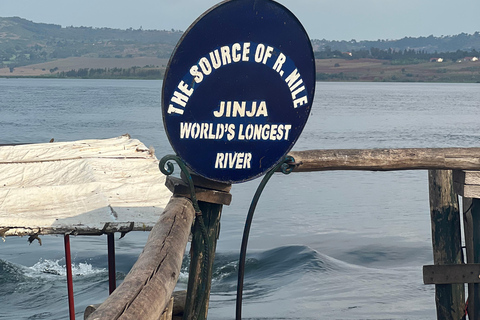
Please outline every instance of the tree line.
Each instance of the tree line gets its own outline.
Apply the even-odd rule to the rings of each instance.
[[[67,71],[63,71],[59,72],[54,75],[59,78],[72,78],[95,79],[124,79],[128,78],[141,79],[162,79],[164,75],[164,70],[159,68],[146,67],[142,67],[120,68],[114,67],[116,68],[86,68],[74,69]]]
[[[367,58],[385,60],[399,63],[403,62],[408,63],[419,63],[428,61],[432,58],[442,58],[446,61],[457,61],[467,57],[479,57],[480,53],[475,48],[469,51],[463,50],[457,50],[454,52],[440,52],[442,53],[435,52],[431,53],[424,50],[418,50],[410,49],[398,50],[390,48],[386,49],[373,48],[368,49],[352,50],[348,52],[342,52],[338,50],[333,50],[327,46],[324,50],[315,52],[315,59],[326,59],[337,58],[354,59]]]

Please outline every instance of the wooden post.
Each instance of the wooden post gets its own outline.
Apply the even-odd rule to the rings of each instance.
[[[192,237],[191,251],[190,252],[191,259],[186,302],[184,313],[183,320],[195,319],[200,320],[207,319],[210,292],[213,266],[215,255],[216,244],[220,229],[220,221],[222,205],[199,201],[199,206],[202,212],[203,217],[208,237],[207,244],[209,248],[208,265],[206,276],[206,280],[203,272],[204,246],[205,244],[199,224],[198,219],[196,219]]]
[[[188,285],[183,320],[203,320],[207,318],[213,266],[217,241],[220,230],[220,221],[223,205],[229,205],[231,201],[231,195],[229,192],[232,185],[211,181],[206,179],[192,174],[199,206],[201,211],[207,234],[208,256],[207,269],[205,275],[203,270],[204,252],[204,248],[205,244],[198,218],[196,219],[192,233],[192,240],[190,252],[191,261],[190,264]],[[166,186],[176,195],[188,197],[189,191],[185,182],[180,179],[169,176],[167,177]]]
[[[462,264],[462,256],[460,222],[460,216],[456,194],[453,188],[453,176],[451,170],[429,170],[429,188],[432,235],[433,255],[435,265],[454,264]],[[437,319],[448,320],[450,319],[455,320],[463,319],[465,307],[464,284],[435,284],[435,295],[437,314]]]

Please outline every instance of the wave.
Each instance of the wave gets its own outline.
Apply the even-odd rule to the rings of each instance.
[[[40,261],[29,267],[20,265],[6,261],[0,259],[0,285],[5,285],[23,283],[32,283],[44,280],[48,281],[49,280],[55,281],[59,278],[65,279],[66,275],[66,269],[65,264],[62,264],[62,259],[56,260],[40,259]],[[99,274],[103,276],[108,272],[105,268],[97,268],[90,264],[81,262],[72,264],[72,273],[74,277],[87,277],[99,275]]]
[[[2,260],[0,260],[0,285],[2,286],[7,285],[12,282],[17,282],[23,280],[25,277],[24,273],[19,266],[16,265],[12,263]]]
[[[244,297],[247,299],[255,297],[264,297],[272,294],[279,289],[279,286],[286,286],[297,281],[307,274],[324,274],[339,273],[350,267],[347,264],[320,253],[307,246],[299,245],[293,246],[284,246],[265,251],[256,251],[247,253],[245,268],[244,291]],[[238,275],[238,262],[239,256],[235,253],[217,253],[213,273],[212,287],[213,301],[217,300],[228,301],[235,300]]]
[[[32,266],[25,266],[0,259],[0,300],[0,305],[4,306],[0,318],[23,319],[64,319],[68,308],[66,286],[66,275],[65,262],[61,259],[57,260],[41,259]],[[85,262],[80,262],[72,265],[76,305],[77,309],[82,310],[89,304],[91,299],[96,303],[103,301],[108,294],[108,271],[104,268],[99,268]],[[20,318],[18,314],[19,310],[23,311]]]
[[[367,244],[359,242],[357,246],[338,252],[335,258],[320,252],[306,245],[295,245],[279,247],[264,251],[248,251],[245,267],[245,280],[263,281],[267,279],[273,280],[281,277],[283,281],[290,276],[300,275],[308,273],[335,274],[353,271],[372,272],[380,272],[387,269],[405,267],[416,265],[420,262],[428,262],[426,257],[432,249],[405,245],[393,245]],[[212,275],[214,285],[232,289],[236,284],[238,273],[238,266],[239,254],[235,252],[217,252]],[[190,256],[186,254],[183,261],[179,279],[180,283],[187,283],[190,260]]]
[[[279,247],[265,251],[255,251],[247,254],[243,296],[243,303],[246,315],[268,315],[265,319],[318,319],[318,314],[325,314],[323,318],[328,319],[338,317],[339,312],[345,315],[345,319],[363,319],[383,317],[397,319],[396,312],[409,313],[403,319],[417,313],[430,312],[427,303],[429,296],[424,292],[434,290],[424,286],[418,266],[397,266],[382,267],[370,261],[392,257],[383,247],[373,246],[369,249],[365,247],[349,250],[348,254],[355,256],[355,262],[345,262],[319,252],[309,246],[301,245]],[[238,265],[238,255],[234,253],[219,253],[217,256],[212,287],[211,304],[212,314],[230,312],[235,307]],[[392,256],[408,254],[409,248],[398,247],[393,251]],[[382,310],[383,304],[391,304],[395,306],[391,311]],[[402,286],[393,287],[385,286],[385,283],[403,283]],[[366,255],[367,264],[359,257]],[[419,300],[419,292],[425,295]],[[256,317],[249,319],[264,319]]]
[[[66,277],[66,265],[61,263],[62,259],[54,260],[42,259],[30,268],[28,266],[26,274],[32,277],[50,275]],[[81,263],[72,263],[72,273],[74,277],[88,276],[100,274],[104,274],[108,271],[104,268],[97,268],[92,265],[88,263]]]

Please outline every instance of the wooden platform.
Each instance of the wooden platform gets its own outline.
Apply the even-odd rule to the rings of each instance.
[[[4,146],[0,147],[0,237],[8,236],[40,234],[97,234],[145,230],[150,230],[155,224],[172,194],[165,186],[165,176],[158,170],[158,161],[153,152],[138,140],[132,139],[127,134],[116,138],[100,140],[87,140],[68,142]]]

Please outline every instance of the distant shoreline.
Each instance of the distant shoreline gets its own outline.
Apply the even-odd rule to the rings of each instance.
[[[435,82],[458,83],[480,83],[480,61],[448,62],[424,62],[412,64],[400,64],[389,61],[376,59],[316,59],[316,75],[317,81],[347,81],[370,82]],[[48,78],[61,79],[65,78],[72,79],[125,79],[162,80],[168,63],[168,59],[142,57],[121,59],[115,58],[80,58],[76,57],[56,60],[44,63],[24,66],[11,69],[7,68],[0,68],[0,78]]]
[[[317,81],[352,81],[375,82],[420,82],[473,83],[480,82],[480,62],[477,61],[473,62],[424,62],[412,64],[397,64],[386,60],[370,59],[316,59],[316,65]]]

